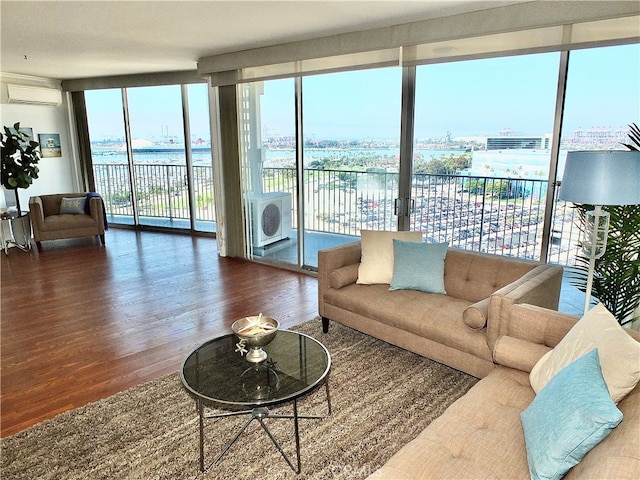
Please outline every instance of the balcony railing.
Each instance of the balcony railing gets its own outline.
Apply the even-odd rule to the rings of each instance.
[[[187,167],[180,165],[148,164],[134,164],[134,174],[139,216],[151,218],[188,221],[190,217],[187,178]],[[113,219],[134,217],[128,165],[120,164],[101,164],[94,164],[95,187],[103,195],[108,216]],[[205,166],[193,166],[193,177],[196,205],[196,221],[207,222],[215,222],[215,216],[213,186],[213,168]]]
[[[412,181],[412,201],[410,207],[411,229],[421,231],[427,241],[447,242],[454,247],[530,259],[540,259],[547,181],[479,176],[414,174]],[[304,169],[304,189],[305,231],[358,236],[361,229],[395,229],[397,224],[395,212],[399,178],[397,173],[379,171],[318,170]],[[139,216],[189,220],[186,167],[174,165],[136,164],[134,168]],[[98,190],[104,195],[108,215],[117,220],[118,216],[129,217],[133,215],[127,165],[95,164],[94,168]],[[563,202],[555,201],[552,216],[552,234],[547,261],[573,266],[578,236],[573,210]],[[215,222],[212,167],[196,166],[194,172],[197,220]],[[263,188],[265,192],[289,192],[293,197],[292,228],[298,229],[296,173],[294,168],[263,168]]]

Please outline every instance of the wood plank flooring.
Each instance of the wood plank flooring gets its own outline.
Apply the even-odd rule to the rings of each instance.
[[[317,280],[312,276],[237,259],[222,258],[217,254],[216,239],[175,234],[112,229],[107,232],[105,248],[90,238],[43,243],[43,251],[22,252],[14,248],[0,259],[1,277],[0,370],[1,436],[5,437],[58,414],[178,370],[189,351],[208,339],[230,331],[231,322],[243,316],[263,312],[279,319],[285,328],[317,316]]]

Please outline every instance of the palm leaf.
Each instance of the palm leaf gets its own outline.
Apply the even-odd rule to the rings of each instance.
[[[624,205],[622,206],[606,206],[602,208],[610,214],[610,224],[606,250],[603,256],[596,260],[592,290],[592,294],[611,311],[622,325],[637,319],[632,317],[633,313],[640,304],[640,228],[640,205]],[[576,270],[569,275],[570,283],[585,292],[588,276],[589,258],[579,254],[576,259]],[[584,232],[584,225],[585,213],[593,207],[589,205],[576,205],[579,214],[581,231]]]
[[[625,146],[631,150],[635,151],[640,150],[640,128],[633,122],[629,127],[630,131],[628,134],[629,140],[630,138],[631,143],[621,143]]]

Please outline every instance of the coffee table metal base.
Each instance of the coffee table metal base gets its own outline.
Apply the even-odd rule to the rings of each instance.
[[[200,454],[200,468],[203,473],[205,471],[204,450],[204,420],[244,415],[250,415],[250,417],[219,454],[212,463],[212,465],[218,463],[253,421],[257,420],[276,448],[290,467],[297,473],[301,473],[301,463],[299,429],[299,419],[324,419],[331,414],[331,406],[328,379],[325,382],[325,387],[328,411],[327,415],[321,416],[302,416],[298,415],[297,399],[293,399],[293,414],[274,414],[266,407],[259,407],[248,410],[237,411],[221,413],[204,413],[204,403],[201,399],[196,399],[197,406],[199,417],[199,431],[200,442],[199,446]],[[264,421],[265,418],[284,419],[294,419],[294,424],[296,451],[296,467],[268,428]]]

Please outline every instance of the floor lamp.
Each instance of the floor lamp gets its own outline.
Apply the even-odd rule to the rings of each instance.
[[[582,239],[582,249],[589,262],[588,274],[585,295],[584,314],[589,308],[596,259],[600,258],[605,253],[608,234],[609,213],[603,210],[603,206],[640,204],[640,151],[571,151],[567,153],[563,177],[559,193],[559,199],[578,204],[594,205],[594,209],[586,213],[584,235]]]

